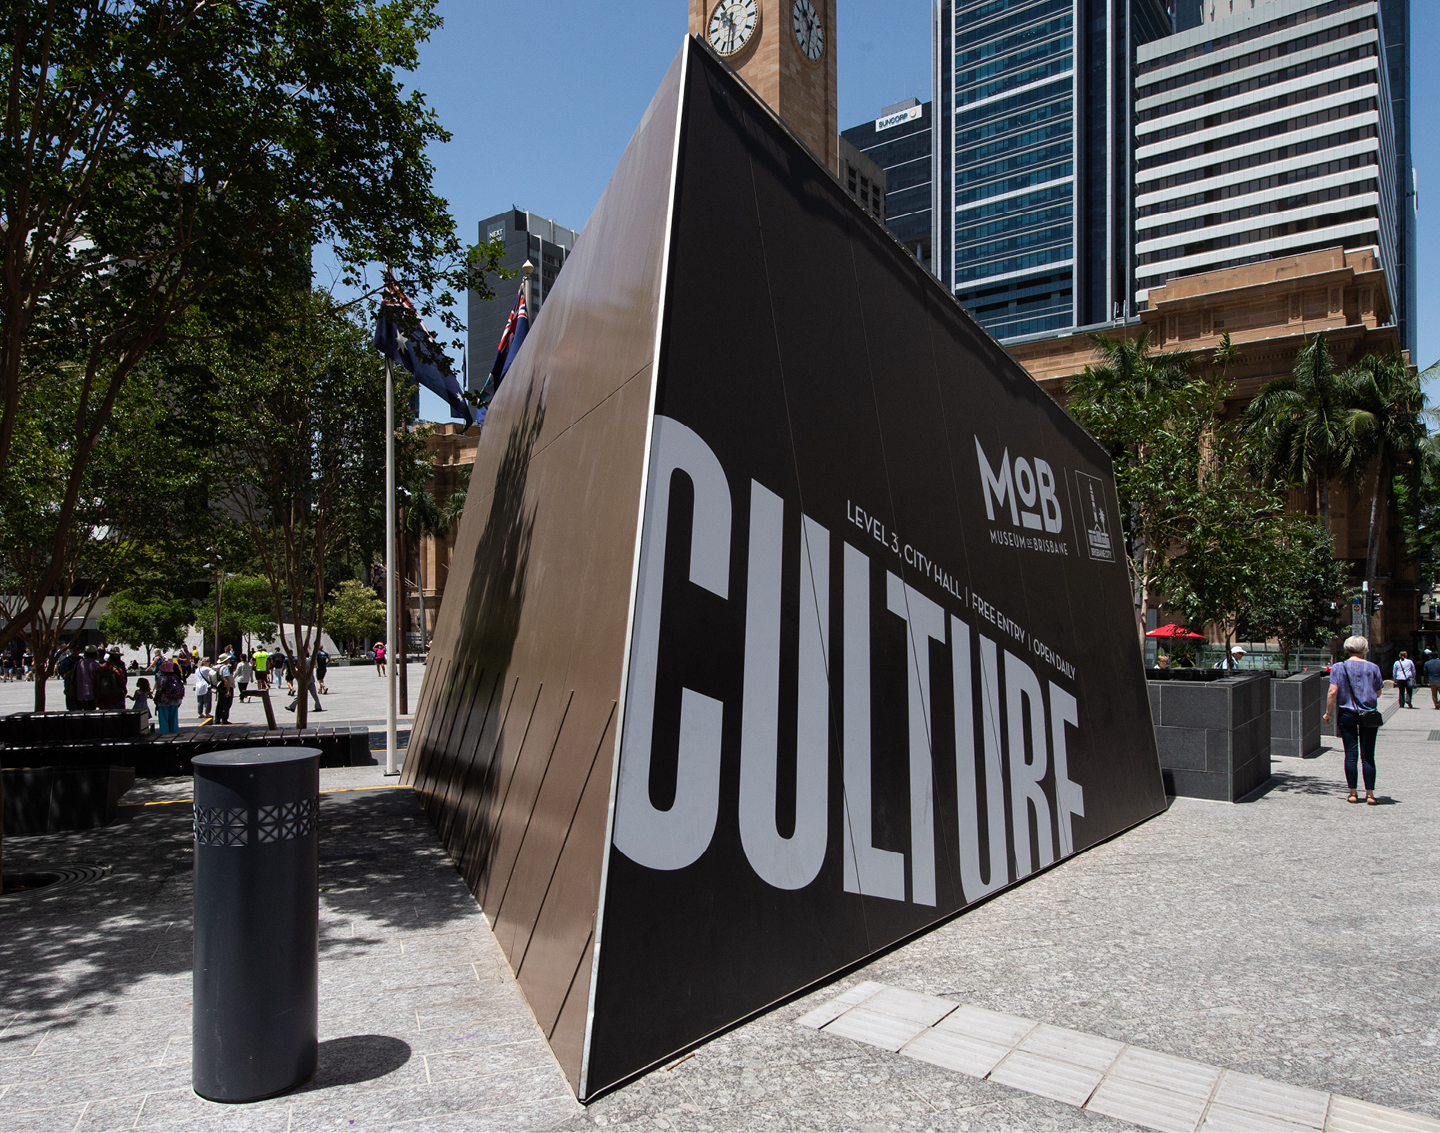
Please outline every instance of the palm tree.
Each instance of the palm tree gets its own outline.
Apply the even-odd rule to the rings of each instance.
[[[1424,398],[1419,379],[1400,354],[1386,356],[1370,354],[1344,375],[1354,397],[1347,423],[1350,436],[1347,471],[1357,482],[1372,466],[1376,474],[1371,499],[1365,575],[1373,592],[1377,567],[1380,534],[1384,526],[1384,513],[1388,498],[1380,488],[1391,481],[1397,469],[1419,458],[1426,436],[1423,416]]]
[[[1348,427],[1352,396],[1347,376],[1338,371],[1322,332],[1299,348],[1292,373],[1267,382],[1245,411],[1243,430],[1262,442],[1263,463],[1258,470],[1266,482],[1299,483],[1316,489],[1319,515],[1323,530],[1330,532],[1329,479],[1350,466],[1351,433]]]

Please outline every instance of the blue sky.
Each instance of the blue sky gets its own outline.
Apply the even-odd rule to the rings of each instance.
[[[621,5],[544,0],[527,4],[440,0],[445,25],[424,48],[411,84],[425,93],[453,140],[432,150],[438,192],[447,199],[465,241],[475,241],[479,221],[514,204],[576,229],[582,228],[687,30],[686,0],[629,0]],[[874,116],[882,106],[909,96],[931,97],[931,8],[928,0],[838,0],[839,120],[842,129]],[[1420,330],[1417,363],[1423,367],[1440,358],[1440,226],[1440,99],[1425,96],[1422,60],[1440,52],[1440,2],[1412,0],[1412,56],[1419,67],[1413,87],[1413,136],[1419,187]],[[444,420],[448,415],[439,399],[422,390],[422,417]]]

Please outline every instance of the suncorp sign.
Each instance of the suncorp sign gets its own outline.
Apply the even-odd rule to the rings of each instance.
[[[918,105],[878,118],[875,122],[875,131],[879,132],[922,117],[923,107]]]

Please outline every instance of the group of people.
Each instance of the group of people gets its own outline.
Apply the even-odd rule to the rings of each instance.
[[[15,681],[33,680],[34,666],[34,654],[27,646],[23,651],[9,650],[0,656],[0,682],[7,683]]]
[[[154,721],[160,733],[178,733],[179,711],[190,687],[194,692],[197,717],[228,725],[234,700],[258,695],[283,679],[292,698],[285,711],[294,711],[299,699],[294,690],[300,667],[294,656],[283,650],[272,654],[262,648],[246,655],[227,645],[216,659],[200,656],[198,650],[157,654],[154,663],[154,687],[146,676],[137,676],[133,693],[128,690],[129,678],[119,647],[102,648],[70,646],[55,668],[62,681],[67,712],[121,709],[128,703],[143,716],[143,728],[148,731]],[[308,689],[314,695],[315,711],[324,711],[318,693],[329,692],[324,683],[330,658],[326,649],[318,649]],[[139,671],[138,663],[131,661],[130,672]]]

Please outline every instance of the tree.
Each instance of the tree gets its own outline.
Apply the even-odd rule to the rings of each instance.
[[[226,575],[220,594],[220,641],[214,643],[214,654],[226,644],[232,644],[243,651],[246,647],[244,639],[248,636],[269,640],[274,637],[276,630],[277,610],[269,579],[262,575],[241,573]],[[203,609],[213,612],[216,607],[215,586],[213,580]]]
[[[432,0],[263,0],[218,4],[203,0],[95,0],[85,5],[19,0],[7,7],[7,35],[0,53],[6,88],[0,147],[0,258],[0,481],[8,476],[26,388],[53,378],[55,351],[78,363],[79,392],[44,569],[28,600],[0,626],[0,649],[27,625],[63,575],[76,513],[84,508],[86,478],[123,389],[147,355],[197,306],[208,312],[210,331],[252,327],[274,317],[273,289],[308,285],[308,252],[317,242],[330,245],[344,284],[368,296],[366,265],[385,262],[421,302],[420,314],[437,314],[455,330],[454,295],[468,289],[489,296],[485,272],[498,266],[499,245],[463,251],[445,202],[433,193],[427,147],[448,138],[419,92],[405,92],[399,75],[416,67],[419,45],[440,25]]]
[[[1246,611],[1263,602],[1275,580],[1286,578],[1289,565],[1275,553],[1285,540],[1284,493],[1259,483],[1250,475],[1245,448],[1235,426],[1215,421],[1206,434],[1203,454],[1198,448],[1193,465],[1198,489],[1188,498],[1189,522],[1178,551],[1167,558],[1156,579],[1169,604],[1193,621],[1215,625],[1223,635],[1227,650]]]
[[[1213,415],[1214,392],[1190,375],[1191,361],[1178,354],[1151,355],[1147,332],[1132,340],[1093,336],[1105,363],[1087,368],[1068,385],[1068,412],[1104,446],[1113,461],[1139,632],[1143,632],[1150,593],[1172,550],[1185,539],[1198,473],[1194,460],[1204,430]]]
[[[1342,613],[1349,608],[1344,600],[1349,569],[1346,562],[1333,558],[1333,538],[1317,521],[1307,516],[1286,516],[1275,542],[1261,551],[1267,560],[1258,582],[1237,622],[1237,638],[1245,640],[1277,639],[1282,650],[1282,668],[1290,668],[1291,651],[1305,645],[1324,645],[1340,631]]]
[[[1365,470],[1373,469],[1374,479],[1371,493],[1365,576],[1374,592],[1380,541],[1388,498],[1382,487],[1393,482],[1396,470],[1419,459],[1425,436],[1423,419],[1424,399],[1419,379],[1403,357],[1369,354],[1345,374],[1352,393],[1352,408],[1347,422],[1350,436],[1349,465],[1352,479],[1358,481]]]
[[[386,604],[377,597],[375,591],[358,580],[344,581],[332,591],[327,606],[327,616],[331,637],[338,643],[353,640],[363,640],[383,633],[386,625]]]
[[[173,584],[163,577],[152,575],[112,595],[98,628],[107,641],[120,642],[135,648],[145,648],[147,667],[151,660],[151,650],[170,650],[183,646],[187,629],[196,621],[196,609],[192,603],[176,594]]]
[[[1258,442],[1253,449],[1260,474],[1267,483],[1297,483],[1316,488],[1319,519],[1325,531],[1330,531],[1329,487],[1331,479],[1350,466],[1352,433],[1350,428],[1351,384],[1337,369],[1323,332],[1308,341],[1298,350],[1292,374],[1269,380],[1245,411],[1244,430]]]
[[[61,367],[48,382],[29,384],[18,411],[9,472],[0,482],[0,611],[12,625],[24,624],[36,662],[35,702],[37,710],[45,709],[45,677],[60,652],[78,634],[106,592],[163,569],[204,518],[203,490],[193,452],[173,436],[171,407],[158,389],[134,382],[119,399],[101,437],[103,443],[86,470],[77,507],[65,511],[65,475],[83,383],[74,367]],[[53,547],[64,548],[56,575]]]
[[[210,348],[202,358],[209,374],[218,451],[216,488],[251,536],[260,572],[269,582],[283,645],[297,658],[301,688],[306,687],[327,616],[326,563],[358,502],[384,498],[384,367],[372,348],[370,330],[322,291],[277,297],[277,303],[307,306],[312,316],[304,320],[279,320],[269,334],[252,343]],[[396,436],[397,464],[404,476],[422,458],[423,438],[403,431]],[[297,726],[306,726],[307,702],[303,696],[297,700]]]

